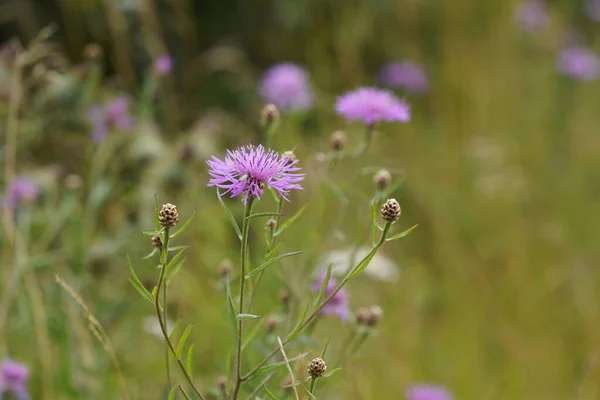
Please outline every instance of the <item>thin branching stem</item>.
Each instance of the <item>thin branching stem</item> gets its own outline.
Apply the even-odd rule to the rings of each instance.
[[[167,264],[168,254],[168,249],[170,237],[169,236],[169,228],[165,228],[164,232],[163,243],[163,248],[161,249],[160,256],[161,260],[162,270],[165,270]],[[165,322],[168,321],[167,316],[167,279],[164,279],[163,286],[163,302],[162,317]],[[170,360],[169,353],[169,349],[168,344],[165,348],[165,359],[166,367],[167,383],[170,388],[171,385]]]

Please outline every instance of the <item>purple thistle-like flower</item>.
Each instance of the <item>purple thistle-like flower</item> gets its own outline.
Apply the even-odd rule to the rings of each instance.
[[[558,57],[558,68],[561,73],[572,78],[586,81],[590,81],[596,79],[600,71],[600,60],[597,55],[582,47],[570,47],[563,50]]]
[[[92,123],[92,138],[95,143],[99,143],[103,141],[110,129],[115,129],[123,131],[132,131],[135,126],[135,122],[129,111],[131,103],[130,99],[126,97],[118,97],[104,106],[95,105],[90,108],[88,112],[88,117]]]
[[[289,111],[303,111],[312,107],[314,100],[314,94],[310,85],[307,72],[302,68],[297,65],[290,63],[282,63],[274,66],[267,70],[262,79],[259,86],[260,95],[269,103],[276,105],[280,111],[284,112]]]
[[[333,314],[338,316],[342,321],[347,322],[350,313],[348,301],[345,288],[343,288],[337,292],[331,300],[325,305],[321,311],[321,315],[329,315]],[[331,276],[324,293],[324,298],[328,297],[334,291],[337,286],[336,280]],[[319,292],[324,282],[326,274],[326,271],[324,271],[312,288],[314,292]]]
[[[516,9],[515,14],[515,20],[522,30],[529,32],[533,32],[542,28],[548,24],[549,18],[548,11],[545,3],[540,0],[530,0],[521,3]]]
[[[5,204],[9,209],[14,210],[24,201],[32,201],[36,199],[39,193],[39,188],[34,182],[28,179],[16,177],[11,183],[7,189],[3,200]]]
[[[445,388],[440,386],[421,384],[411,386],[406,391],[406,400],[452,400],[454,399],[453,395]]]
[[[164,76],[168,74],[172,71],[173,65],[173,59],[168,55],[162,55],[155,59],[152,67],[152,71],[155,76],[160,77]]]
[[[585,3],[585,9],[587,14],[593,21],[600,22],[600,0],[587,0]]]
[[[345,94],[339,97],[335,105],[336,112],[350,121],[362,121],[369,126],[381,121],[391,122],[395,121],[406,122],[410,119],[409,107],[404,101],[399,99],[388,91],[376,88],[368,87],[363,87]]]
[[[295,173],[301,169],[296,166],[298,160],[291,160],[270,149],[266,149],[262,146],[249,145],[233,151],[228,150],[223,161],[213,156],[207,163],[210,168],[209,173],[211,177],[207,186],[215,186],[225,190],[221,195],[231,193],[232,198],[244,193],[244,203],[251,197],[258,198],[262,195],[266,186],[273,188],[286,200],[290,190],[299,190],[303,188],[297,183],[304,179],[304,174]]]
[[[0,398],[9,393],[16,397],[17,400],[26,400],[30,398],[27,389],[27,384],[29,377],[29,370],[24,365],[10,360],[5,360],[0,366]]]
[[[423,68],[416,63],[409,61],[402,61],[385,65],[380,72],[380,80],[384,86],[392,88],[398,88],[407,90],[409,92],[418,94],[427,91],[429,84],[429,80],[427,74]]]

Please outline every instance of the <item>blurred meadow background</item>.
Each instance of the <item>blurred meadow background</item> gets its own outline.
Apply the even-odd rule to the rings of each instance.
[[[374,195],[373,174],[384,167],[393,175],[389,194],[403,206],[397,232],[419,225],[408,237],[386,244],[365,273],[347,285],[350,310],[378,304],[384,313],[375,331],[337,373],[318,385],[320,399],[404,399],[410,385],[422,383],[445,387],[458,399],[592,400],[600,398],[600,232],[600,165],[599,108],[600,0],[513,1],[353,0],[169,0],[0,0],[0,148],[2,195],[0,302],[0,358],[25,364],[31,374],[26,387],[32,399],[166,399],[165,352],[151,307],[129,284],[128,254],[142,282],[151,289],[157,278],[156,259],[141,259],[153,249],[149,238],[139,231],[153,229],[154,198],[178,205],[180,223],[197,213],[177,244],[186,246],[185,263],[171,284],[167,308],[171,319],[195,323],[188,342],[195,342],[194,375],[197,385],[216,400],[232,346],[221,274],[225,260],[239,261],[238,241],[209,181],[207,158],[264,138],[259,115],[267,102],[258,88],[266,70],[287,61],[305,69],[315,101],[303,111],[284,111],[270,146],[281,152],[293,149],[306,176],[303,191],[294,192],[284,209],[284,219],[306,207],[281,240],[282,251],[307,250],[303,255],[282,259],[264,279],[253,308],[262,318],[248,322],[248,330],[261,329],[256,353],[273,348],[274,334],[286,336],[291,321],[267,319],[288,307],[296,316],[326,258],[370,243],[370,200]],[[334,105],[339,95],[362,86],[387,87],[410,105],[410,122],[378,124],[370,149],[358,160],[343,159],[328,168],[332,132],[344,130],[351,148],[362,140],[364,127],[337,114]],[[353,328],[334,315],[321,318],[306,349],[314,358],[331,337],[330,369],[336,368],[334,357]],[[394,85],[381,71],[385,64],[410,61],[418,78]],[[255,259],[264,251],[264,219],[255,219],[249,235]],[[237,220],[243,217],[242,201],[223,197]],[[267,192],[255,211],[274,211],[274,202]],[[287,374],[283,367],[269,387],[278,391]],[[297,374],[305,373],[305,362],[292,365]],[[69,290],[82,297],[83,309]],[[302,352],[290,347],[290,358]]]

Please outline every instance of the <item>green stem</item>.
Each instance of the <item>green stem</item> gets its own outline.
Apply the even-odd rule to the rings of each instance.
[[[305,328],[319,315],[322,310],[335,296],[351,278],[356,269],[356,267],[348,271],[348,272],[339,284],[306,319],[302,324],[297,333],[301,332]],[[391,223],[387,222],[386,223],[378,241],[373,248],[370,253],[365,256],[357,266],[378,251],[385,242],[388,233],[391,227]],[[243,381],[249,379],[256,371],[264,365],[281,350],[277,347],[249,372],[240,379]],[[281,345],[284,346],[292,340],[294,336],[286,338]]]
[[[168,254],[169,236],[168,227],[165,231],[165,236],[163,242],[163,248],[161,251],[161,263],[163,268],[166,268]],[[165,278],[163,285],[163,304],[162,315],[164,322],[168,321],[167,314],[167,281]],[[172,386],[171,385],[170,361],[169,352],[169,347],[165,345],[165,354],[166,370],[168,387]]]
[[[239,314],[244,313],[244,303],[246,275],[246,269],[248,250],[248,241],[250,221],[249,217],[251,214],[254,198],[250,197],[246,203],[242,228],[241,251],[241,258],[240,289]],[[237,345],[235,361],[236,365],[236,374],[232,400],[236,400],[238,397],[242,381],[242,369],[241,365],[242,361],[242,349],[244,325],[244,320],[240,318],[238,322],[238,326]]]
[[[314,396],[316,385],[317,379],[319,378],[311,378],[309,389],[309,393],[313,395]]]
[[[373,126],[374,125],[366,125],[365,135],[363,141],[359,146],[355,153],[355,157],[361,156],[361,155],[365,154],[368,149],[370,146],[372,140]]]
[[[168,256],[169,228],[165,228],[163,250],[161,253],[161,270],[154,301],[155,309],[163,337],[164,337],[168,348],[174,356],[184,376],[190,385],[201,400],[206,400],[206,399],[195,385],[191,377],[188,373],[180,358],[177,356],[176,351],[169,337],[166,325],[166,320],[163,319],[163,313],[161,312],[160,299],[160,291],[164,284],[166,268]],[[163,304],[163,308],[166,308],[166,304]]]

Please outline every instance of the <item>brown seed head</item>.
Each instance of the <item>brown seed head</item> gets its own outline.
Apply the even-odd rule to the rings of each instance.
[[[398,202],[394,199],[388,199],[382,207],[381,211],[381,215],[383,219],[387,222],[392,223],[396,222],[400,218],[401,212],[401,208]]]
[[[216,383],[217,387],[221,392],[225,393],[225,392],[227,388],[227,378],[224,376],[219,376],[217,379]]]
[[[279,297],[282,304],[286,309],[289,305],[291,297],[290,293],[288,290],[282,289],[279,293]]]
[[[277,320],[272,316],[270,316],[267,320],[265,325],[265,329],[267,333],[273,333],[277,326]]]
[[[223,278],[227,278],[230,274],[233,268],[233,266],[230,260],[228,259],[224,259],[219,263],[218,268],[218,272],[220,277]]]
[[[159,212],[159,221],[161,226],[169,228],[174,227],[178,222],[178,214],[176,206],[172,204],[168,203],[163,205],[161,210]]]
[[[381,191],[386,189],[391,183],[392,179],[392,177],[389,171],[385,169],[381,169],[374,174],[373,179],[373,183],[377,189]]]
[[[370,312],[368,308],[364,307],[360,307],[355,313],[355,318],[358,325],[365,325],[367,322]]]
[[[383,312],[380,306],[374,305],[369,308],[368,313],[368,317],[366,321],[366,324],[371,327],[373,327],[377,325],[383,316]]]
[[[339,130],[337,131],[336,131],[331,135],[330,140],[331,149],[335,151],[340,151],[344,149],[347,143],[347,137],[344,131]]]
[[[318,378],[324,375],[327,369],[327,367],[325,361],[320,358],[316,358],[312,360],[308,363],[308,365],[307,370],[309,375],[313,378]]]
[[[101,46],[95,43],[88,43],[84,48],[84,55],[87,59],[92,60],[96,60],[100,59],[103,55],[103,50]]]
[[[279,121],[280,116],[278,108],[273,104],[268,104],[263,107],[261,114],[261,125],[269,130],[272,126]]]
[[[160,236],[158,235],[153,235],[151,240],[153,245],[159,249],[161,249],[163,248],[163,244]]]
[[[269,219],[266,224],[266,226],[267,228],[272,230],[276,228],[277,226],[277,221],[274,219]]]

